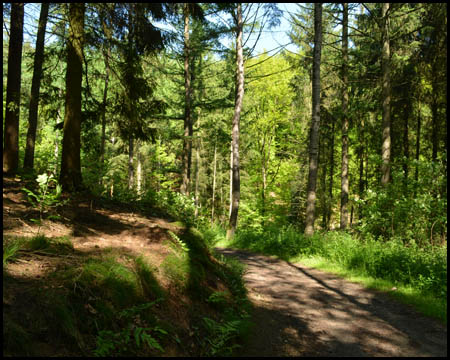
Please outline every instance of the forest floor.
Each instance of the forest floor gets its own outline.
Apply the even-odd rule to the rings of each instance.
[[[323,356],[331,357],[359,356],[447,356],[447,327],[416,312],[408,306],[397,302],[385,294],[366,289],[359,285],[322,271],[246,251],[226,248],[215,248],[219,253],[237,258],[246,265],[245,281],[247,286],[249,298],[253,304],[254,331],[236,355],[241,356]]]
[[[238,356],[447,356],[447,330],[445,326],[416,312],[407,306],[397,303],[386,295],[370,290],[332,275],[300,265],[240,250],[216,249],[221,254],[236,257],[246,264],[247,268],[244,278],[253,307],[252,320],[255,324],[246,342],[237,352]],[[39,212],[30,207],[21,188],[24,184],[14,179],[3,178],[3,236],[35,236],[38,230],[47,237],[69,236],[73,244],[73,252],[64,256],[35,252],[22,252],[18,260],[8,264],[8,272],[15,281],[3,285],[3,315],[32,318],[38,312],[36,303],[28,294],[35,288],[46,289],[62,287],[59,283],[52,283],[50,274],[71,263],[82,262],[88,256],[99,256],[109,247],[126,254],[147,256],[157,268],[171,251],[164,243],[171,240],[168,231],[176,233],[180,230],[177,224],[158,216],[143,216],[121,206],[98,204],[87,199],[63,208],[61,221],[56,222],[45,220],[41,228],[29,221],[39,217]],[[190,300],[174,293],[165,313],[162,308],[160,315],[170,322],[184,324],[180,337],[184,347],[173,346],[166,348],[165,356],[194,356],[198,352],[192,344],[193,324],[186,311],[195,304],[189,304]],[[80,354],[52,347],[47,338],[45,326],[36,330],[33,345],[41,356],[79,356]],[[224,284],[213,284],[216,289],[223,290]],[[169,286],[160,278],[161,286]]]

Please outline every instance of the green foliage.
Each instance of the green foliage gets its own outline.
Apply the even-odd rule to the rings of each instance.
[[[7,237],[5,236],[3,240],[3,268],[9,262],[13,261],[17,258],[17,254],[18,250],[22,247],[24,242],[26,240],[20,237]]]
[[[169,333],[157,325],[149,326],[145,321],[141,319],[141,314],[155,304],[158,300],[156,301],[133,306],[124,310],[119,313],[119,319],[122,319],[126,324],[119,333],[109,330],[103,330],[99,331],[96,341],[96,348],[93,355],[100,356],[116,356],[137,354],[137,351],[146,347],[150,350],[157,350],[160,352],[165,352],[156,338],[160,338]]]
[[[240,329],[241,321],[237,320],[218,322],[205,316],[203,319],[203,323],[209,335],[205,338],[206,348],[206,353],[210,356],[231,356],[234,349],[241,346],[232,341],[240,335]]]
[[[443,171],[432,164],[414,162],[416,166],[420,166],[421,177],[418,182],[409,180],[409,190],[404,188],[402,180],[403,174],[393,171],[394,181],[387,187],[374,190],[369,189],[366,193],[364,199],[358,201],[362,210],[362,220],[358,227],[364,237],[372,236],[376,239],[383,239],[396,238],[400,239],[406,244],[412,241],[422,246],[431,243],[437,243],[437,239],[445,237],[447,225],[447,198],[441,194],[445,179],[442,175]],[[422,191],[425,187],[429,191]],[[414,191],[417,195],[414,198]]]
[[[40,224],[42,221],[42,217],[43,213],[46,213],[52,209],[62,205],[66,202],[60,199],[62,188],[58,183],[53,174],[48,175],[46,172],[42,174],[37,176],[36,180],[39,187],[36,193],[26,188],[21,188],[26,194],[27,192],[29,202],[34,206],[39,208],[40,218],[38,222]],[[54,218],[57,215],[53,215]]]
[[[415,242],[411,242],[406,246],[396,238],[385,242],[376,241],[372,236],[360,240],[345,233],[337,232],[331,232],[324,234],[318,234],[312,237],[305,237],[291,226],[283,229],[266,228],[264,232],[258,233],[242,230],[238,231],[231,245],[278,256],[287,260],[294,258],[322,257],[330,262],[338,264],[347,269],[358,270],[363,274],[379,279],[386,279],[393,282],[411,286],[425,294],[430,293],[437,298],[445,298],[447,294],[447,266],[446,247],[419,247]]]

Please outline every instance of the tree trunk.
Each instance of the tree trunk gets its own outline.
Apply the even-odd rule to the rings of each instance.
[[[139,197],[139,199],[142,193],[143,184],[142,165],[142,158],[140,150],[141,141],[137,141],[136,144],[137,164],[136,176],[137,184],[137,193]]]
[[[69,3],[69,38],[67,44],[67,60],[66,83],[66,99],[63,135],[62,158],[60,178],[60,182],[65,190],[72,191],[81,188],[82,184],[80,156],[81,114],[81,96],[82,74],[84,33],[84,21],[85,7],[84,3]]]
[[[190,186],[192,147],[192,135],[193,131],[192,127],[191,110],[191,83],[190,60],[189,24],[189,4],[185,2],[184,7],[184,67],[185,89],[185,103],[184,126],[183,152],[182,177],[182,184],[180,190],[181,194],[189,195],[190,190]]]
[[[321,53],[322,31],[322,3],[314,3],[314,43],[313,66],[312,93],[312,119],[310,132],[309,155],[309,169],[307,191],[306,222],[305,233],[306,236],[310,236],[314,234],[316,187],[318,168],[319,133],[320,125],[320,71]]]
[[[5,122],[4,139],[3,166],[3,173],[14,174],[18,171],[19,157],[19,126],[20,104],[21,70],[22,45],[23,39],[24,7],[24,3],[11,3],[11,11],[10,32],[8,58],[7,88],[6,97]]]
[[[331,140],[330,149],[330,172],[329,193],[329,201],[327,205],[327,222],[326,226],[328,230],[330,227],[332,211],[333,197],[333,191],[334,169],[334,142],[335,122],[335,118],[331,116],[332,124]]]
[[[363,114],[361,117],[361,121],[359,129],[359,165],[359,198],[362,199],[364,190],[364,147],[365,137],[364,133],[365,127],[365,119]],[[362,204],[360,204],[358,208],[358,219],[361,220],[362,218]]]
[[[27,135],[25,154],[24,161],[24,168],[28,169],[32,169],[34,165],[35,142],[36,136],[38,117],[38,110],[39,98],[40,84],[42,72],[42,67],[44,56],[44,48],[45,32],[49,7],[49,3],[41,3],[41,8],[38,29],[34,62],[34,66],[30,99],[29,112],[29,125]]]
[[[132,190],[134,183],[134,168],[133,164],[134,150],[134,140],[132,136],[133,135],[129,135],[129,149],[128,156],[129,154],[128,161],[128,189]]]
[[[236,41],[236,52],[237,56],[236,63],[237,68],[236,75],[236,86],[237,90],[235,104],[234,114],[232,122],[232,149],[233,156],[232,171],[233,175],[232,188],[232,206],[227,234],[228,239],[233,237],[236,230],[240,197],[240,186],[239,153],[239,132],[240,114],[242,107],[244,92],[244,72],[243,49],[242,40],[243,30],[243,26],[241,4],[237,2],[236,25],[237,32]]]
[[[196,149],[196,163],[195,184],[195,188],[194,197],[195,209],[194,216],[196,217],[198,216],[199,202],[199,178],[201,162],[200,155],[200,148],[201,142],[200,144],[200,139],[198,139]],[[199,127],[199,120],[197,120],[198,129]]]
[[[410,110],[410,105],[408,102],[405,106],[404,121],[403,143],[404,157],[403,165],[404,179],[404,185],[405,191],[407,190],[409,167],[408,169],[409,153],[409,129],[408,125]]]
[[[390,165],[391,145],[390,126],[391,128],[390,119],[390,100],[391,96],[390,79],[390,52],[389,29],[389,3],[383,3],[382,8],[383,27],[382,30],[382,86],[383,106],[383,122],[382,145],[382,171],[381,184],[385,186],[390,182]]]
[[[104,52],[105,72],[105,85],[103,94],[102,115],[102,126],[101,139],[100,160],[102,166],[104,163],[105,148],[106,136],[106,114],[107,96],[108,90],[109,74],[109,70],[110,72],[109,66],[110,48],[108,48],[106,55]]]
[[[214,222],[215,201],[216,178],[217,162],[217,137],[216,140],[214,144],[214,151],[213,170],[213,181],[212,196],[212,200],[211,219],[211,224],[215,223]]]
[[[346,229],[348,221],[348,209],[347,207],[349,194],[348,166],[349,162],[348,157],[348,135],[349,121],[347,112],[348,110],[348,68],[347,70],[348,62],[348,4],[344,2],[343,7],[342,40],[342,51],[343,55],[342,76],[343,85],[342,108],[343,113],[342,128],[342,157],[341,180],[341,200],[340,223],[340,229],[342,230]]]
[[[417,184],[419,176],[419,166],[420,146],[420,142],[421,122],[421,105],[420,100],[419,98],[418,107],[417,125],[416,146],[416,152],[415,156],[417,162],[415,170],[415,181],[416,185],[414,188],[414,198],[416,198],[417,190]]]

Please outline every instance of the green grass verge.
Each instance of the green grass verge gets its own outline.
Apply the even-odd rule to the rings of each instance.
[[[268,255],[274,255],[289,262],[301,262],[306,265],[337,274],[351,281],[358,282],[369,288],[385,292],[402,302],[414,306],[417,310],[426,315],[447,323],[447,247],[433,247],[421,248],[414,244],[405,245],[397,240],[381,242],[370,239],[366,240],[360,239],[343,232],[331,232],[305,237],[295,229],[291,227],[286,228],[267,228],[260,232],[242,229],[238,231],[231,241],[226,240],[224,231],[216,228],[211,230],[208,234],[210,242],[218,246],[246,249]],[[395,291],[390,290],[395,287]]]

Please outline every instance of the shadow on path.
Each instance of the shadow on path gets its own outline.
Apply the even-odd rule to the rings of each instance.
[[[300,265],[242,250],[224,249],[216,249],[220,254],[236,257],[246,265],[245,279],[250,298],[254,305],[254,330],[240,355],[245,356],[416,356],[447,356],[447,330],[445,326],[414,311],[411,307],[398,303],[384,294],[366,289],[360,285],[346,281],[334,275]]]

